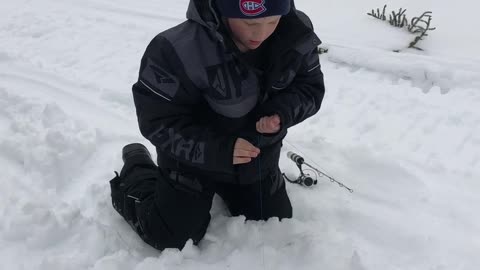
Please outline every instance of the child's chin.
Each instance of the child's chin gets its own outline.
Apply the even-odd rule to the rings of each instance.
[[[248,47],[249,49],[253,50],[258,48],[259,46],[260,48],[261,43],[257,45],[249,44]]]

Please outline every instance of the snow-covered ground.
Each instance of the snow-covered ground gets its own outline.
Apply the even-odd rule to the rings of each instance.
[[[189,243],[182,251],[168,250],[160,253],[143,243],[111,206],[108,181],[121,166],[120,148],[127,143],[138,141],[148,144],[139,134],[131,94],[131,85],[136,79],[141,55],[151,38],[159,32],[183,21],[188,1],[66,0],[0,0],[0,168],[2,172],[0,195],[0,269],[97,269],[101,270],[192,269],[325,269],[358,270],[403,269],[440,270],[475,270],[480,268],[480,217],[477,212],[480,204],[480,73],[478,1],[348,0],[325,1],[297,0],[297,7],[310,15],[329,53],[321,56],[327,91],[321,111],[313,118],[291,129],[283,150],[297,152],[355,190],[352,194],[322,178],[314,190],[288,185],[294,209],[294,219],[283,221],[247,222],[241,217],[229,217],[217,197],[212,210],[213,218],[205,238],[198,247]],[[395,29],[366,15],[373,8],[382,7],[386,2],[389,10],[405,7],[410,18],[428,10],[433,11],[433,26],[438,28],[420,45],[425,51],[404,50],[400,53],[390,52],[395,49],[403,49],[413,38],[403,30]],[[283,168],[291,177],[297,174],[294,164],[283,155],[281,162]]]

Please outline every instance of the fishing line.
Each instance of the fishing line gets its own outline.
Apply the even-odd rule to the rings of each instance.
[[[259,200],[260,206],[260,216],[262,223],[264,219],[263,210],[263,183],[261,166],[260,159],[257,160],[258,166],[259,179],[259,183],[260,193],[259,191],[260,197],[260,202]],[[260,224],[261,247],[262,249],[262,259],[263,269],[266,269],[265,264],[265,256],[264,237],[262,227]],[[261,141],[261,136],[259,134],[257,141],[259,146]]]

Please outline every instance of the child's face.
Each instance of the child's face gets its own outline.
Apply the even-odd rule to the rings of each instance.
[[[228,22],[233,35],[233,39],[240,51],[244,52],[249,50],[253,50],[259,47],[275,30],[280,20],[281,16],[280,15],[254,19],[248,19],[228,18]]]

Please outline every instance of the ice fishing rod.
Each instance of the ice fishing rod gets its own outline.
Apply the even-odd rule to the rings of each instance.
[[[302,164],[307,166],[316,172],[315,176],[326,177],[332,182],[337,183],[341,187],[347,189],[351,193],[355,192],[353,190],[342,183],[311,165],[305,162],[303,157],[290,151],[286,154],[288,158],[295,162],[300,171],[300,174],[298,178],[294,180],[289,179],[284,172],[282,175],[288,182],[308,187],[311,187],[317,184],[317,178],[313,179],[310,175],[305,173],[304,169],[302,168]]]

